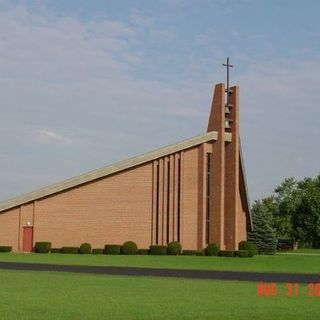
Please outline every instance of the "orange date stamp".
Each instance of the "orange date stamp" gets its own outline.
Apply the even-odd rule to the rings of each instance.
[[[320,283],[308,283],[306,289],[303,285],[303,288],[300,283],[286,283],[285,286],[285,296],[289,298],[298,297],[303,294],[309,297],[320,297]],[[280,291],[278,287],[278,284],[274,282],[261,282],[257,284],[257,295],[260,297],[277,297]]]

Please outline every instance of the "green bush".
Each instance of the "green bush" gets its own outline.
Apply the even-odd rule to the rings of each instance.
[[[205,256],[205,254],[204,250],[198,250],[197,252],[196,250],[196,255],[199,256]]]
[[[239,244],[239,250],[247,250],[248,252],[248,256],[251,257],[252,257],[258,253],[257,245],[254,243],[246,241],[241,241]]]
[[[50,251],[52,253],[60,253],[60,250],[62,249],[58,248],[51,248]]]
[[[168,243],[167,254],[170,255],[177,255],[181,254],[182,247],[181,246],[180,242],[176,241],[175,241]]]
[[[60,253],[67,254],[78,254],[79,252],[79,248],[77,247],[62,247],[60,251]]]
[[[121,247],[121,254],[128,255],[132,255],[136,254],[138,250],[137,245],[135,242],[131,241],[126,241]]]
[[[140,255],[148,255],[149,254],[149,250],[147,249],[138,249],[137,254]]]
[[[249,255],[249,251],[247,250],[238,250],[240,251],[236,251],[234,252],[238,254],[235,256],[242,257],[252,257],[252,255]]]
[[[92,254],[103,254],[104,250],[100,248],[96,248],[92,249]]]
[[[197,251],[195,250],[183,250],[182,253],[182,255],[192,256],[196,256],[197,255]]]
[[[205,250],[205,254],[208,256],[214,256],[218,255],[219,250],[218,246],[214,243],[209,243]]]
[[[149,251],[151,255],[166,255],[167,253],[167,246],[157,245],[151,245]]]
[[[117,255],[121,253],[121,245],[113,244],[109,244],[111,245],[105,245],[104,254]]]
[[[81,244],[81,245],[79,249],[79,253],[82,254],[91,254],[92,248],[90,244],[88,243],[85,243]]]
[[[51,248],[51,242],[37,242],[35,243],[35,247],[34,249],[36,253],[49,253]]]
[[[0,252],[11,252],[12,250],[12,246],[0,246]]]
[[[235,256],[235,252],[233,251],[224,250],[220,250],[218,253],[219,256],[228,257],[233,257]]]

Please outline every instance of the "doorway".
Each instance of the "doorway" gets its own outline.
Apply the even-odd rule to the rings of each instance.
[[[33,227],[23,227],[23,252],[31,252],[33,249]]]

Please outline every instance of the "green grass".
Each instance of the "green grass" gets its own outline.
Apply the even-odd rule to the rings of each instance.
[[[257,292],[257,284],[247,282],[194,280],[165,278],[89,275],[69,273],[14,271],[6,271],[0,270],[0,320],[34,320],[95,319],[115,319],[119,320],[144,319],[190,319],[194,320],[201,319],[247,320],[248,318],[257,319],[276,319],[280,320],[289,319],[316,319],[320,312],[320,297],[308,297],[305,284],[301,289],[300,296],[292,298],[286,297],[286,284],[278,284],[279,292],[276,297],[258,297]]]
[[[299,250],[291,251],[293,253],[305,253],[316,254],[320,254],[320,249],[297,249]]]
[[[0,261],[13,262],[46,263],[74,265],[118,266],[144,267],[161,268],[201,269],[210,270],[224,270],[243,271],[278,272],[301,273],[320,273],[320,255],[311,256],[309,255],[283,255],[279,254],[272,256],[256,256],[252,258],[239,258],[188,256],[142,256],[136,255],[132,256],[116,255],[89,255],[55,254],[34,254],[0,253]]]

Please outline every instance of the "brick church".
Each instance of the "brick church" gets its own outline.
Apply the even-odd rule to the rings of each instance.
[[[207,132],[175,144],[167,146],[145,154],[116,163],[8,200],[0,203],[0,245],[12,246],[14,251],[32,251],[36,241],[50,241],[53,247],[78,246],[84,242],[89,242],[94,248],[103,248],[105,244],[121,244],[128,240],[135,241],[139,248],[147,248],[152,244],[166,244],[174,240],[180,241],[184,249],[203,249],[209,241],[217,243],[221,249],[236,250],[240,241],[246,239],[246,232],[252,228],[252,223],[239,132],[239,87],[226,88],[224,84],[217,84],[214,89],[214,94],[208,124]]]

